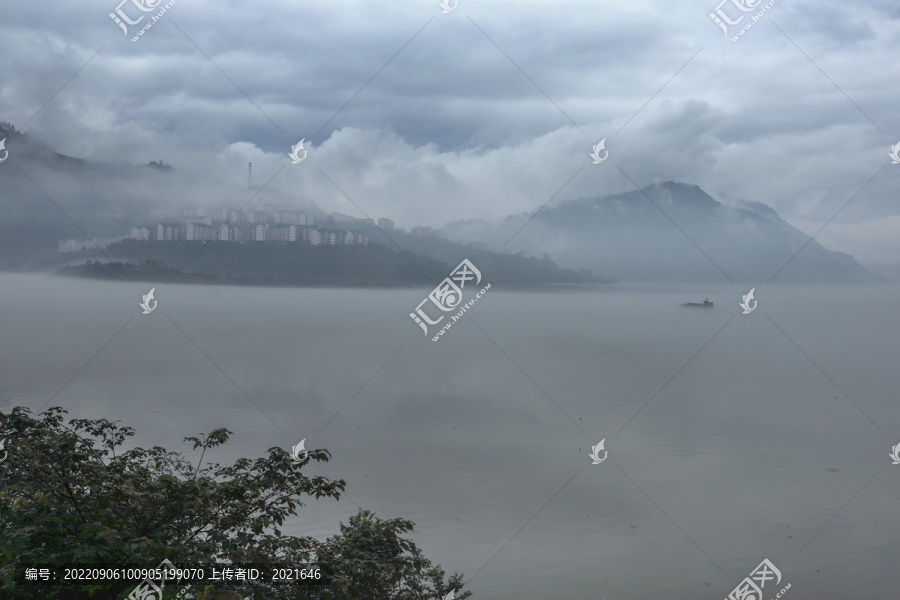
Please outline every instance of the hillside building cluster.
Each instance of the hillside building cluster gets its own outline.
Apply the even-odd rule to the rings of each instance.
[[[296,242],[314,245],[368,245],[368,234],[335,228],[325,228],[311,224],[306,213],[288,210],[230,211],[226,208],[205,209],[201,208],[182,208],[175,210],[165,210],[155,209],[150,211],[150,220],[158,222],[154,225],[132,227],[128,235],[84,240],[67,239],[59,242],[59,252],[70,252],[106,247],[111,244],[127,239],[146,241],[209,241],[250,242]],[[332,217],[332,221],[337,226],[349,221]]]
[[[96,237],[90,240],[85,239],[83,240],[68,239],[59,241],[59,252],[73,252],[85,250],[91,250],[98,247],[104,249],[111,244],[119,242],[127,238],[124,236],[115,236],[113,237]]]
[[[444,231],[425,226],[414,226],[409,231],[396,227],[393,220],[385,218],[374,220],[357,218],[333,212],[315,224],[305,212],[287,209],[263,209],[261,204],[257,210],[234,211],[224,207],[212,208],[188,207],[170,210],[154,209],[149,211],[149,221],[156,224],[132,227],[127,235],[86,239],[64,239],[59,242],[59,252],[75,252],[106,248],[110,245],[128,239],[142,241],[223,241],[243,243],[264,242],[304,243],[311,245],[368,245],[369,235],[349,228],[364,229],[375,226],[389,236],[395,232],[415,238],[431,238],[447,240],[448,236]],[[462,242],[476,250],[489,251],[487,244],[479,242]]]

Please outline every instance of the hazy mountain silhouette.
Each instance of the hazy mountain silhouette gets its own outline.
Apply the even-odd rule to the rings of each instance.
[[[195,243],[126,243],[111,245],[104,254],[94,251],[58,254],[58,240],[65,238],[83,239],[127,234],[132,226],[152,224],[148,211],[153,208],[202,207],[257,208],[257,201],[302,210],[324,228],[350,228],[371,234],[371,247],[332,247],[284,246],[276,244],[250,245],[213,245],[191,264],[195,272],[181,278],[190,281],[224,280],[247,283],[322,285],[418,285],[443,279],[463,258],[469,257],[493,273],[491,282],[525,286],[602,282],[598,277],[560,268],[552,262],[482,252],[437,238],[418,238],[394,231],[394,243],[373,225],[357,220],[351,224],[338,221],[336,212],[329,217],[314,203],[271,187],[235,189],[233,185],[167,163],[161,158],[142,165],[102,163],[70,157],[55,151],[50,145],[18,131],[9,123],[0,123],[0,140],[6,136],[9,159],[0,166],[0,205],[5,213],[0,221],[0,269],[46,270],[68,261],[111,259],[143,265],[133,270],[132,276],[155,281],[171,277],[173,265],[183,265],[197,253]],[[98,277],[121,276],[121,270],[96,265],[67,272]],[[163,265],[148,269],[143,260],[162,261]],[[393,249],[398,240],[408,255]]]
[[[848,255],[828,250],[780,218],[773,209],[759,202],[744,202],[738,207],[723,206],[695,185],[666,182],[623,194],[569,201],[532,213],[507,217],[498,227],[479,220],[454,222],[441,228],[455,240],[484,242],[496,250],[513,237],[506,250],[529,252],[538,258],[547,252],[560,267],[589,269],[598,276],[623,280],[680,281],[727,280],[765,282],[783,267],[776,282],[845,283],[868,282],[880,279]],[[136,225],[148,224],[148,209],[187,206],[243,206],[253,194],[157,160],[144,165],[93,162],[60,154],[51,146],[0,121],[0,139],[5,138],[9,157],[0,167],[0,268],[28,268],[34,258],[56,254],[59,239],[121,235]],[[297,199],[269,189],[259,200],[296,205]],[[315,217],[325,215],[313,202],[296,207]],[[428,255],[435,254],[425,247],[417,249]]]
[[[764,283],[778,273],[773,282],[810,283],[858,283],[878,281],[878,277],[861,265],[850,255],[828,250],[782,219],[770,206],[757,202],[743,202],[737,208],[721,204],[696,185],[668,182],[621,194],[568,201],[536,212],[508,217],[497,227],[478,220],[453,222],[442,228],[450,237],[459,240],[483,242],[496,249],[512,238],[508,248],[517,251],[524,250],[538,256],[547,253],[559,264],[574,268],[586,268],[601,276],[624,280],[669,281],[738,281]]]
[[[234,209],[242,207],[257,194],[250,209],[256,209],[256,200],[293,206],[312,215],[325,214],[312,203],[298,201],[297,197],[269,189],[258,195],[259,189],[235,188],[209,174],[198,173],[167,164],[161,159],[139,165],[90,161],[61,154],[50,145],[27,134],[16,131],[12,124],[0,122],[0,139],[6,138],[8,159],[0,165],[0,207],[4,211],[0,223],[0,268],[28,269],[34,259],[56,254],[60,238],[79,239],[127,234],[131,227],[150,223],[148,215],[151,208],[175,208],[187,206],[227,206]]]

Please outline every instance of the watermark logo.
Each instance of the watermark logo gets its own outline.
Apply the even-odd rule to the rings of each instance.
[[[592,464],[595,465],[600,464],[606,460],[608,456],[608,451],[605,450],[604,446],[606,437],[596,445],[591,448],[590,458],[593,460]],[[601,451],[605,452],[602,458],[599,457],[599,452]]]
[[[122,29],[124,35],[128,36],[128,29],[126,25],[136,25],[144,19],[144,16],[141,16],[135,20],[131,20],[122,10],[122,6],[128,2],[132,3],[141,11],[146,12],[150,12],[156,8],[162,0],[131,0],[122,0],[119,5],[115,8],[114,12],[109,14],[110,18]]]
[[[149,314],[154,311],[157,306],[158,302],[154,298],[154,294],[155,288],[152,288],[148,294],[142,296],[142,302],[138,304],[143,310],[143,314]],[[152,301],[152,306],[149,305]]]
[[[464,259],[451,273],[449,277],[445,278],[416,308],[414,313],[410,313],[410,316],[423,331],[426,336],[429,334],[428,325],[439,325],[447,315],[443,315],[433,320],[428,315],[422,307],[429,301],[441,311],[448,312],[456,310],[462,302],[463,290],[468,282],[473,282],[477,287],[482,278],[481,273],[468,259]],[[491,285],[488,283],[468,301],[458,311],[456,315],[450,315],[450,320],[432,337],[432,341],[436,341],[470,308],[490,289]]]
[[[748,0],[724,0],[716,7],[715,11],[709,14],[710,18],[721,28],[726,36],[728,35],[728,29],[727,25],[736,25],[744,19],[743,15],[736,20],[731,20],[727,14],[722,10],[722,6],[729,2],[733,4],[740,10],[744,12],[750,12],[762,0],[757,0],[756,4],[750,6]]]
[[[9,153],[7,149],[5,147],[5,143],[7,138],[2,139],[4,140],[0,140],[0,148],[4,153],[2,158],[0,158],[0,163],[4,162],[8,157]]]
[[[124,35],[129,36],[128,25],[138,25],[147,15],[142,15],[133,20],[124,12],[122,7],[129,2],[141,12],[148,13],[153,11],[160,7],[163,0],[123,0],[119,4],[109,16],[123,31]],[[177,0],[170,0],[154,15],[150,16],[150,20],[143,26],[130,41],[135,42],[155,23],[174,5]]]
[[[8,453],[5,449],[5,445],[6,439],[5,437],[4,439],[0,440],[0,452],[4,453],[3,454],[1,459],[0,457],[0,464],[2,464],[8,457]]]
[[[731,592],[725,600],[762,600],[763,596],[763,590],[768,582],[774,580],[774,585],[778,585],[782,579],[782,574],[774,565],[770,560],[764,559],[762,563]],[[775,597],[780,599],[784,593],[792,586],[788,583]]]
[[[590,155],[593,160],[593,164],[600,164],[605,161],[608,157],[608,152],[605,147],[606,138],[603,138],[600,142],[592,147],[594,149]],[[604,152],[602,159],[599,155],[600,150]]]
[[[304,160],[307,156],[307,152],[304,148],[304,144],[305,138],[302,138],[297,144],[293,146],[289,156],[292,160],[292,164],[298,164]],[[303,152],[302,156],[298,155],[299,150]]]
[[[743,314],[749,314],[754,311],[758,304],[758,303],[754,298],[754,294],[755,288],[752,288],[747,294],[742,296],[742,302],[738,304],[743,310]]]
[[[438,3],[443,10],[441,11],[445,14],[451,12],[456,9],[458,4],[458,0],[442,0]]]
[[[896,465],[900,464],[900,444],[892,447],[892,454],[889,455],[893,461],[892,465]]]
[[[729,3],[743,13],[748,13],[758,9],[764,0],[722,0],[715,9],[709,16],[723,31],[726,36],[729,35],[729,26],[734,26],[739,24],[743,21],[745,16],[750,16],[750,21],[743,25],[732,38],[732,42],[738,41],[743,34],[762,18],[762,16],[779,0],[770,0],[764,4],[758,12],[754,15],[742,15],[735,19],[733,19],[724,11],[723,6]],[[732,12],[735,15],[741,14]]]
[[[309,453],[304,446],[306,438],[305,438],[299,442],[300,443],[292,447],[292,451],[291,460],[296,464],[303,464],[307,460]]]
[[[127,598],[127,600],[162,600],[166,581],[180,581],[180,576],[178,580],[173,580],[167,576],[169,571],[177,571],[175,565],[166,558],[153,571],[153,575],[161,575],[161,577],[152,579],[148,578],[139,583],[132,591]]]
[[[892,164],[900,164],[900,141],[897,144],[891,147],[891,151],[888,156],[892,159]],[[2,142],[0,142],[0,148],[2,148]]]

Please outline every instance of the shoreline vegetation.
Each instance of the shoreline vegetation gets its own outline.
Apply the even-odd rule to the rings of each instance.
[[[445,260],[398,251],[381,245],[324,247],[274,243],[256,244],[185,242],[144,242],[126,240],[108,247],[105,256],[99,252],[85,252],[84,263],[59,267],[53,272],[57,275],[94,279],[160,283],[178,283],[278,287],[321,287],[408,288],[432,286],[443,280],[463,258],[468,258],[481,270],[484,280],[512,289],[579,289],[614,283],[584,270],[562,269],[550,260],[498,254],[469,249],[458,257],[441,257]]]
[[[357,600],[361,598],[399,598],[417,600],[452,597],[464,600],[474,594],[464,590],[463,575],[448,572],[427,558],[413,539],[415,523],[399,517],[383,518],[361,507],[327,539],[286,535],[280,529],[287,519],[302,519],[301,508],[320,499],[342,500],[347,481],[311,473],[313,464],[332,460],[328,449],[309,449],[302,457],[278,447],[224,465],[203,459],[230,440],[232,432],[222,427],[182,439],[188,451],[135,447],[126,450],[136,430],[107,419],[68,419],[66,410],[55,406],[35,416],[28,408],[19,406],[0,413],[0,426],[10,455],[0,482],[0,535],[5,542],[0,548],[0,596],[5,600],[116,600],[126,597],[159,598],[155,575],[140,581],[140,571],[165,563],[180,569],[257,565],[261,571],[282,565],[309,565],[326,573],[331,582],[321,585],[284,585],[266,577],[253,579],[238,577],[202,581],[202,588],[185,597],[205,600],[237,598],[299,600]],[[50,565],[121,569],[139,574],[69,581],[69,585],[42,585],[24,576],[28,565]]]

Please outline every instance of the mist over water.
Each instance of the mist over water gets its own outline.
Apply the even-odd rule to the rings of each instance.
[[[137,430],[133,445],[188,451],[181,438],[225,426],[235,435],[206,459],[223,463],[307,441],[306,448],[329,448],[334,460],[321,466],[329,477],[347,480],[347,494],[339,501],[311,501],[285,528],[287,534],[326,537],[361,506],[383,518],[404,517],[416,522],[415,538],[427,555],[450,572],[463,572],[477,598],[535,600],[565,598],[723,598],[765,557],[778,566],[793,598],[885,598],[895,591],[899,530],[900,469],[887,458],[892,445],[900,443],[900,371],[896,368],[900,287],[756,287],[756,312],[743,316],[737,302],[752,286],[611,286],[587,292],[507,292],[495,286],[435,344],[407,316],[429,290],[274,289],[156,284],[157,311],[143,316],[137,304],[151,286],[3,273],[0,278],[0,396],[12,406],[63,406],[74,417],[118,419]],[[606,437],[606,462],[592,466],[587,452]],[[707,297],[716,303],[712,311],[678,306]]]

